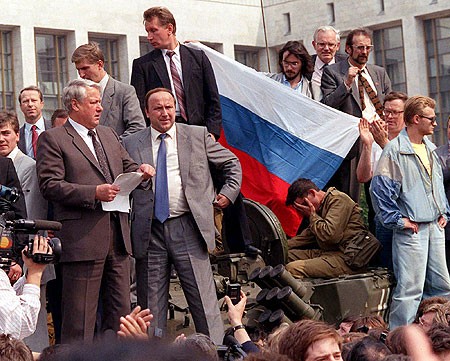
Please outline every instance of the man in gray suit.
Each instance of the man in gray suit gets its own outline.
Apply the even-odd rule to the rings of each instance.
[[[20,128],[18,148],[24,153],[35,160],[36,155],[37,145],[37,140],[40,134],[46,130],[51,128],[51,122],[43,118],[42,111],[44,106],[43,93],[37,86],[28,86],[20,91],[18,99],[20,107],[25,119],[25,124]]]
[[[236,156],[216,142],[205,127],[175,123],[175,98],[169,89],[157,88],[147,93],[145,101],[147,115],[151,122],[151,127],[124,139],[124,145],[131,156],[138,162],[147,162],[156,167],[156,178],[149,190],[137,189],[133,192],[132,221],[132,244],[137,266],[138,292],[148,284],[148,306],[154,316],[152,323],[156,335],[164,332],[167,321],[169,278],[171,264],[174,264],[182,285],[195,325],[196,331],[211,336],[214,342],[221,344],[223,335],[223,324],[220,316],[208,252],[215,248],[215,238],[213,214],[213,207],[225,208],[236,199],[239,193],[242,175],[240,164]],[[210,167],[221,173],[224,179],[224,185],[215,196]],[[144,279],[148,271],[148,280]]]
[[[95,82],[100,86],[102,98],[101,104],[103,109],[100,120],[100,124],[113,128],[121,139],[146,127],[145,122],[134,87],[130,85],[117,81],[107,74],[104,68],[104,55],[97,42],[91,42],[80,46],[72,54],[71,60],[75,65],[80,77]]]
[[[13,161],[16,172],[19,179],[25,202],[27,211],[27,218],[32,219],[47,219],[47,203],[42,196],[39,189],[36,171],[36,162],[30,157],[24,154],[17,146],[19,139],[19,123],[16,114],[11,111],[0,111],[0,157],[8,157]],[[38,319],[35,332],[30,336],[24,339],[25,343],[35,352],[41,352],[45,347],[49,346],[47,323],[46,298],[46,285],[48,281],[55,279],[55,271],[53,265],[48,265],[42,275],[40,288],[41,302],[41,308]],[[17,273],[22,271],[20,265],[16,264],[14,267]]]
[[[321,86],[323,97],[322,102],[327,105],[359,118],[363,117],[370,121],[382,117],[382,105],[385,97],[391,90],[391,82],[384,68],[367,63],[369,55],[373,48],[370,29],[359,28],[351,31],[347,36],[345,50],[349,56],[348,61],[344,61],[325,67],[322,75]],[[359,199],[359,185],[356,179],[356,166],[359,155],[359,139],[358,139],[331,180],[328,182],[327,186],[334,186],[339,190],[349,194],[357,203]],[[368,84],[372,92],[367,88],[363,83]],[[356,158],[354,166],[350,164]]]

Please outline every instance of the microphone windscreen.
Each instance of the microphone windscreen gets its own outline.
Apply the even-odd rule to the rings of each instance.
[[[62,225],[60,222],[44,220],[35,220],[35,228],[37,229],[48,230],[57,231],[61,230],[62,226]]]

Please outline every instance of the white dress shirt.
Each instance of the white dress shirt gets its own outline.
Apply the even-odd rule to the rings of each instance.
[[[166,133],[167,135],[164,141],[166,142],[167,160],[167,173],[168,183],[169,205],[169,216],[170,218],[179,216],[190,211],[183,189],[182,184],[178,156],[177,140],[176,125],[174,124]],[[156,169],[158,152],[161,141],[162,139],[158,138],[161,133],[151,127],[152,146],[152,150],[156,173],[157,178],[158,169]],[[153,181],[153,191],[155,191],[155,181]]]
[[[183,81],[182,70],[181,60],[180,47],[179,42],[178,45],[172,51],[175,53],[172,57],[173,60],[176,68],[180,77],[183,88],[184,90],[184,85]],[[167,54],[168,49],[163,49],[161,50],[162,52],[163,58],[166,64],[167,71],[169,76],[171,86],[171,90],[173,94],[176,98],[176,94],[172,78],[172,75],[170,67],[170,58]],[[180,116],[180,112],[178,99],[176,99],[176,113],[177,116]]]
[[[100,86],[101,94],[101,99],[103,99],[103,95],[108,81],[109,80],[109,76],[107,72],[98,84]]]
[[[314,70],[311,81],[320,87],[321,85],[321,80],[325,65],[327,65],[317,56],[315,61]],[[330,65],[335,64],[335,59],[333,56],[333,59],[327,64]]]
[[[8,334],[17,339],[22,339],[34,333],[41,305],[40,300],[40,288],[32,284],[25,284],[25,276],[22,276],[12,287],[6,273],[0,269],[0,333]]]
[[[34,159],[34,153],[32,143],[32,132],[31,127],[36,124],[36,130],[38,134],[38,137],[44,130],[45,132],[45,123],[43,117],[41,116],[37,121],[37,122],[33,124],[25,123],[25,130],[24,128],[25,134],[26,154],[32,158]]]
[[[96,153],[93,144],[92,138],[88,134],[89,129],[78,123],[70,118],[68,120],[75,130],[81,137],[88,147],[96,159],[98,161]]]

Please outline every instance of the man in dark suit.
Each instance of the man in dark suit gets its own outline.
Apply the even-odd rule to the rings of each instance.
[[[330,66],[325,67],[321,81],[321,87],[323,95],[322,103],[359,118],[363,117],[369,121],[382,117],[382,105],[385,97],[391,90],[391,82],[384,68],[367,63],[369,55],[373,47],[370,30],[363,28],[359,28],[351,31],[348,35],[346,41],[346,52],[349,56],[347,61],[342,61]],[[333,186],[351,196],[354,201],[359,202],[359,184],[356,178],[356,167],[359,157],[359,137],[335,174],[326,186]],[[362,81],[369,85],[372,91],[368,91]]]
[[[313,97],[317,100],[321,100],[322,96],[321,89],[321,80],[324,68],[328,66],[347,59],[347,55],[337,53],[340,47],[340,35],[338,30],[331,26],[321,26],[315,30],[312,44],[317,54],[312,55],[312,59],[314,68],[313,72],[309,74],[309,78],[311,81]]]
[[[109,76],[104,68],[104,55],[97,42],[92,42],[79,46],[72,55],[71,61],[75,64],[77,70],[81,78],[89,80],[99,84],[101,91],[102,100],[101,104],[103,109],[100,120],[100,124],[113,128],[121,139],[146,127],[145,121],[139,105],[135,90],[132,86],[118,81]]]
[[[99,125],[102,108],[100,102],[100,91],[98,85],[90,85],[82,80],[74,80],[69,83],[63,92],[64,105],[69,112],[69,119],[64,126],[51,129],[42,134],[39,140],[37,168],[40,189],[45,198],[54,204],[54,218],[63,225],[59,235],[64,250],[61,257],[63,286],[62,299],[62,343],[70,343],[78,340],[91,341],[93,337],[99,296],[103,303],[103,315],[101,331],[118,329],[120,316],[128,314],[130,306],[129,291],[129,256],[131,248],[127,213],[116,211],[104,211],[102,203],[113,201],[120,190],[118,186],[110,183],[120,174],[140,170],[146,180],[153,175],[154,169],[144,164],[139,167],[130,157],[120,143],[117,135],[111,128]]]
[[[19,94],[18,100],[26,122],[20,129],[18,146],[21,151],[35,160],[36,156],[37,140],[40,134],[46,130],[51,128],[52,126],[50,121],[44,119],[42,115],[42,111],[44,104],[42,91],[36,86],[30,86],[21,90]]]
[[[17,175],[14,165],[11,159],[2,157],[0,157],[0,185],[4,186],[9,188],[14,187],[21,191],[20,182]],[[4,199],[0,198],[0,214],[10,210],[15,212],[15,219],[26,219],[27,215],[24,197],[21,195],[18,200],[14,203],[10,204]]]
[[[146,95],[147,115],[151,122],[151,127],[124,139],[124,145],[134,159],[156,166],[157,173],[153,189],[144,190],[136,189],[133,193],[132,226],[132,240],[134,254],[137,260],[138,295],[145,291],[145,281],[148,285],[148,305],[154,316],[152,324],[156,331],[165,329],[167,321],[168,296],[170,267],[173,263],[182,285],[197,331],[209,335],[218,344],[222,343],[223,330],[208,253],[215,245],[214,240],[215,236],[213,214],[213,206],[224,209],[235,200],[239,193],[242,175],[240,164],[236,156],[213,140],[206,128],[175,123],[175,100],[169,89],[157,88]],[[210,167],[221,173],[223,180],[223,184],[215,196]],[[167,194],[164,199],[159,198],[163,194]]]
[[[160,87],[171,89],[176,98],[176,121],[194,125],[206,126],[208,130],[217,140],[220,135],[222,123],[220,100],[214,74],[211,64],[203,51],[192,49],[180,44],[176,37],[176,23],[172,13],[165,7],[153,7],[144,12],[144,23],[149,42],[156,49],[141,57],[134,60],[132,69],[131,84],[135,87],[142,109],[145,114],[145,96],[148,91]]]

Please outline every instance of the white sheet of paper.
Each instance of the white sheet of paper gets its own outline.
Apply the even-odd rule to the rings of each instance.
[[[132,172],[128,173],[125,173],[118,175],[113,184],[119,186],[120,190],[118,194],[113,201],[109,202],[102,202],[102,209],[105,211],[117,211],[127,213],[130,211],[130,206],[129,195],[142,181],[142,173],[138,172]]]

